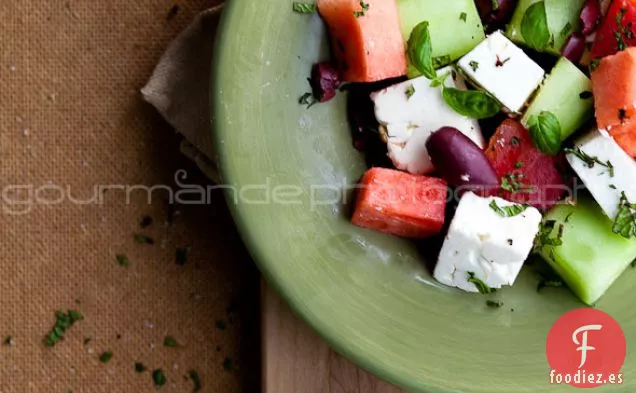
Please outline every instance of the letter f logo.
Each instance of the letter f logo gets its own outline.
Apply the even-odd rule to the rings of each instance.
[[[580,345],[577,349],[577,351],[581,351],[581,362],[578,368],[580,369],[586,362],[587,352],[589,350],[594,350],[597,348],[587,345],[588,341],[588,331],[593,330],[601,330],[602,325],[587,325],[579,328],[575,330],[572,336],[572,339],[575,344]],[[580,343],[577,337],[581,333],[582,339]]]

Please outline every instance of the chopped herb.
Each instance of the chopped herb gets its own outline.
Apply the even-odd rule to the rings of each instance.
[[[616,190],[617,188],[614,184],[610,184],[609,187],[611,189]]]
[[[179,344],[174,337],[170,336],[166,336],[164,339],[164,346],[167,347],[172,347],[170,348],[178,347],[179,345]]]
[[[601,59],[597,59],[599,58],[592,60],[590,64],[590,71],[593,71],[597,69],[600,65]]]
[[[153,221],[152,217],[149,216],[149,215],[145,215],[141,217],[140,222],[139,221],[140,228],[144,229],[152,225]]]
[[[116,257],[116,259],[119,265],[124,267],[128,267],[130,263],[130,262],[127,256],[123,254],[117,254]]]
[[[516,162],[514,166],[516,169],[520,169],[524,167],[524,163],[520,161]]]
[[[3,345],[8,346],[13,345],[13,337],[9,335],[10,336],[5,337],[5,338],[2,343]]]
[[[476,72],[477,71],[479,67],[479,63],[477,61],[473,60],[469,62],[469,65],[473,71],[474,72]]]
[[[164,374],[162,369],[155,369],[152,373],[152,377],[154,384],[156,387],[160,387],[164,386],[166,382],[166,378]]]
[[[360,2],[361,10],[359,11],[355,11],[354,10],[353,15],[357,18],[364,16],[369,9],[369,4],[361,0]]]
[[[63,339],[65,332],[76,322],[84,319],[83,315],[77,311],[73,310],[70,310],[66,313],[59,311],[55,312],[56,319],[56,323],[50,332],[45,338],[45,345],[49,347],[53,346],[58,342]]]
[[[202,387],[199,376],[197,372],[193,370],[191,370],[188,374],[193,383],[194,387],[192,392],[195,393],[200,391]]]
[[[308,110],[309,109],[319,101],[313,96],[313,94],[308,92],[304,94],[300,97],[298,102],[302,105],[306,105]]]
[[[150,237],[144,234],[136,234],[134,235],[134,239],[137,243],[142,244],[154,245],[154,240]]]
[[[617,29],[614,33],[614,36],[617,42],[617,50],[622,51],[626,49],[627,45],[625,42],[625,38],[629,39],[633,38],[634,34],[631,29],[631,22],[626,26],[622,23],[625,15],[627,12],[627,8],[621,8],[619,12],[616,16]]]
[[[481,294],[487,294],[495,292],[497,290],[487,286],[483,281],[476,277],[474,272],[467,272],[468,276],[467,282],[474,283],[478,290]]]
[[[528,207],[527,205],[521,205],[515,204],[503,207],[498,206],[496,201],[493,199],[489,205],[489,207],[499,215],[503,217],[513,217],[518,215],[524,212]]]
[[[624,108],[620,108],[618,111],[618,119],[623,123],[628,119],[627,112],[628,111]]]
[[[175,259],[177,264],[181,266],[185,265],[187,261],[187,256],[188,248],[177,248],[175,252]]]
[[[140,373],[142,373],[146,371],[147,369],[147,367],[142,363],[138,362],[134,364],[135,372]]]
[[[619,210],[615,219],[612,230],[615,234],[619,234],[625,238],[629,239],[630,238],[636,236],[636,204],[631,203],[624,192],[622,192],[619,204]]]
[[[84,339],[83,344],[83,345],[87,345],[93,340],[89,337],[88,337]]]
[[[233,368],[233,362],[231,358],[227,357],[224,360],[223,364],[223,368],[227,371],[231,371]]]
[[[468,21],[467,20],[467,13],[463,12],[460,15],[460,20],[464,22]]]
[[[294,2],[292,7],[294,12],[302,14],[312,14],[317,12],[317,8],[315,4],[308,3]]]
[[[562,238],[564,230],[564,225],[560,223],[557,233],[557,237],[551,237],[552,234],[556,226],[557,222],[556,220],[546,220],[540,224],[539,231],[534,241],[534,245],[533,250],[536,253],[540,252],[544,247],[548,246],[557,247],[563,245]]]
[[[407,98],[407,100],[411,98],[414,94],[415,93],[415,89],[413,85],[412,84],[408,86],[405,92],[405,94]]]
[[[590,91],[584,91],[579,94],[580,99],[584,100],[588,99],[593,98],[593,93]]]
[[[520,143],[519,137],[515,136],[511,138],[510,145],[513,146],[518,146]]]
[[[555,287],[553,288],[561,287],[564,285],[563,281],[557,280],[547,280],[543,279],[538,283],[537,288],[537,292],[540,292],[542,288],[549,287]]]
[[[450,55],[445,55],[441,56],[435,57],[432,60],[434,68],[439,68],[451,63],[451,59]]]
[[[568,223],[571,218],[572,217],[574,213],[572,212],[571,212],[565,217],[564,222],[567,223]]]
[[[220,330],[225,330],[227,326],[225,322],[226,321],[221,320],[217,320],[216,323],[216,327]]]
[[[174,4],[169,10],[166,16],[166,20],[169,21],[176,17],[179,12],[180,8],[178,4]]]
[[[503,60],[500,59],[499,56],[497,56],[495,66],[498,67],[503,67],[509,60],[510,62],[510,57],[507,58]]]
[[[498,10],[500,5],[498,0],[491,0],[491,3],[492,11],[494,11]]]
[[[567,22],[565,26],[562,29],[559,35],[563,38],[567,37],[572,28],[572,24],[569,22]]]
[[[501,189],[513,193],[531,193],[535,191],[531,186],[523,184],[521,180],[526,176],[522,174],[509,173],[501,179]]]
[[[513,239],[507,239],[507,243],[511,246],[513,246],[514,242],[513,243]]]
[[[99,358],[99,361],[102,363],[107,363],[112,359],[113,355],[114,354],[110,351],[106,351],[108,352],[104,352]]]
[[[503,301],[497,300],[498,301],[488,300],[487,299],[486,303],[488,307],[495,308],[499,308],[503,307],[504,304]]]
[[[596,163],[607,168],[609,173],[610,177],[614,177],[614,169],[613,165],[609,160],[605,162],[598,159],[598,157],[593,157],[582,151],[580,147],[575,148],[577,149],[566,148],[563,150],[567,153],[571,154],[575,156],[584,162],[589,168],[593,168]]]

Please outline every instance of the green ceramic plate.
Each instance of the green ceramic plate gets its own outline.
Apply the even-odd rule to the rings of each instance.
[[[570,391],[575,388],[550,385],[545,350],[546,333],[561,314],[583,306],[565,289],[536,290],[538,279],[531,271],[524,271],[515,287],[503,290],[494,297],[506,303],[502,309],[488,309],[484,296],[468,294],[440,286],[432,279],[418,250],[408,241],[353,227],[347,220],[351,199],[346,186],[354,183],[366,169],[361,155],[353,149],[346,119],[344,93],[328,104],[317,105],[309,109],[298,104],[298,97],[308,91],[307,78],[312,62],[327,58],[327,37],[319,17],[292,14],[291,0],[233,0],[227,3],[217,47],[212,98],[214,131],[229,203],[246,243],[263,272],[294,310],[339,352],[380,377],[412,391],[477,393],[550,392]],[[636,277],[636,268],[624,274],[597,306],[616,318],[623,327],[628,345],[624,385],[597,387],[598,392],[636,391],[635,357],[636,293],[631,287]]]

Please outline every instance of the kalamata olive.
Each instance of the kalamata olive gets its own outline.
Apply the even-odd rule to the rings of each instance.
[[[321,102],[325,102],[334,98],[337,90],[341,83],[336,69],[328,62],[324,62],[320,63],[317,63],[313,66],[311,74],[310,82],[313,92],[314,97]]]
[[[585,36],[592,34],[596,29],[601,19],[601,6],[599,0],[586,0],[580,14],[580,18],[582,25],[582,34],[587,35]]]
[[[563,56],[569,60],[574,63],[578,63],[581,59],[585,51],[586,42],[585,38],[582,34],[578,33],[574,33],[569,36],[561,51]]]
[[[476,4],[483,23],[489,26],[489,31],[496,27],[505,25],[509,20],[517,4],[517,0],[476,0]]]
[[[426,145],[427,151],[436,170],[450,185],[458,187],[460,191],[486,191],[498,188],[500,180],[492,165],[481,148],[465,135],[455,128],[449,127],[444,127],[430,135]]]

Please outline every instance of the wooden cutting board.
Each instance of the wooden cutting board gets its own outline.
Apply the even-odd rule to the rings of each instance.
[[[309,327],[298,319],[281,299],[270,287],[263,283],[262,290],[262,353],[263,393],[403,393],[407,393],[378,379],[332,351]]]

